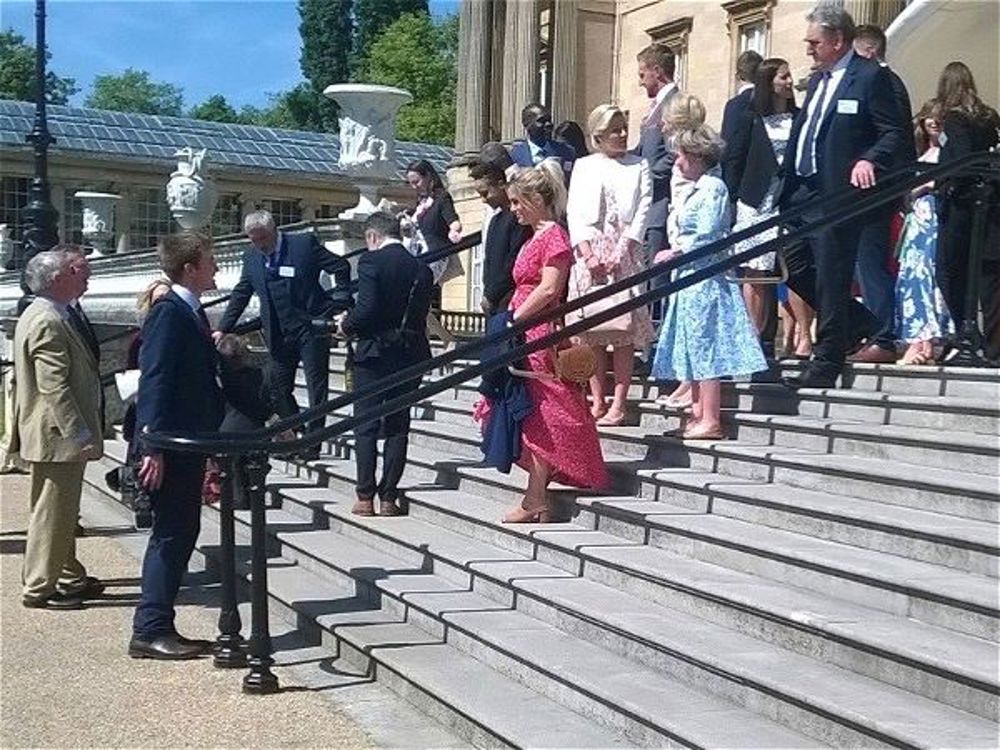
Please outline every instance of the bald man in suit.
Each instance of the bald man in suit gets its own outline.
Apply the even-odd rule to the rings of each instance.
[[[103,445],[100,412],[100,383],[97,361],[92,349],[72,323],[68,306],[86,290],[90,272],[86,258],[71,247],[59,246],[33,256],[25,270],[25,283],[37,296],[21,315],[15,330],[16,430],[14,441],[22,458],[29,463],[31,476],[30,515],[24,560],[22,603],[28,608],[71,609],[80,607],[85,599],[99,596],[104,585],[88,575],[76,557],[75,534],[86,462],[101,458]]]

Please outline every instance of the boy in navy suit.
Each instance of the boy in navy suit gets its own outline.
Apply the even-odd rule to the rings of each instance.
[[[168,236],[161,241],[159,251],[161,267],[172,283],[171,290],[152,308],[143,327],[139,359],[140,377],[136,405],[136,435],[152,432],[209,432],[217,430],[223,416],[223,399],[217,380],[217,356],[208,321],[200,302],[201,293],[215,288],[214,276],[218,269],[208,237],[194,233]],[[127,651],[132,658],[181,659],[194,658],[204,650],[208,642],[189,640],[178,634],[174,626],[174,603],[200,529],[201,495],[206,456],[193,453],[163,452],[145,449],[138,477],[150,494],[153,511],[153,525],[142,567],[141,598],[133,619],[133,635]]]

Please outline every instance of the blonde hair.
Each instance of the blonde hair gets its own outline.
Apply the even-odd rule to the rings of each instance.
[[[148,284],[144,290],[137,295],[137,308],[140,315],[144,317],[152,306],[154,302],[153,297],[157,288],[162,287],[166,287],[169,291],[172,283],[169,279],[161,277]]]
[[[593,146],[598,148],[598,139],[604,135],[608,130],[612,121],[616,116],[620,116],[625,121],[627,127],[627,119],[622,111],[618,106],[611,104],[601,104],[594,108],[589,115],[587,119],[587,129]]]
[[[706,111],[703,102],[696,96],[685,93],[679,93],[671,99],[663,117],[662,126],[663,133],[668,137],[685,130],[695,130],[705,123]]]
[[[721,159],[724,143],[717,133],[709,126],[703,124],[692,130],[684,130],[674,135],[674,146],[677,151],[681,151],[688,155],[701,159],[708,168],[716,166]]]
[[[515,194],[521,199],[528,203],[545,206],[551,210],[555,218],[561,218],[565,213],[567,195],[561,165],[556,159],[545,159],[537,165],[517,170],[509,180],[508,191]]]

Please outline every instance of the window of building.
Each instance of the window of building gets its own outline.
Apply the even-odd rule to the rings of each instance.
[[[342,207],[332,204],[320,204],[316,211],[316,219],[320,220],[323,219],[335,219],[343,209]]]
[[[23,210],[29,201],[29,194],[30,178],[25,178],[4,176],[0,181],[0,224],[6,224],[9,231],[9,237],[16,243],[15,247],[20,248],[24,229],[25,216]]]
[[[647,32],[652,42],[666,45],[675,54],[675,69],[674,80],[679,89],[684,89],[686,81],[686,66],[688,55],[688,41],[693,24],[693,17],[682,17],[648,29]]]
[[[219,197],[211,218],[211,236],[217,236],[242,233],[242,224],[241,203],[239,194],[233,193],[223,193]]]
[[[730,79],[731,93],[735,93],[736,81],[736,61],[740,54],[748,50],[752,50],[760,54],[763,58],[767,58],[770,38],[771,10],[775,0],[735,0],[721,4],[728,15],[728,26],[731,43],[730,68],[731,74]]]
[[[129,231],[129,246],[134,250],[141,250],[155,247],[161,237],[173,231],[174,221],[166,201],[166,187],[159,188],[136,188],[132,193],[132,210]]]
[[[300,201],[296,199],[279,199],[265,198],[260,201],[259,208],[269,211],[273,216],[276,226],[280,227],[289,224],[300,222],[302,219],[302,211]]]

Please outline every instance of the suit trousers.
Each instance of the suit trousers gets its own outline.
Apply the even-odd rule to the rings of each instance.
[[[152,493],[153,525],[142,565],[140,602],[135,611],[133,621],[133,632],[136,637],[147,640],[175,632],[174,621],[174,605],[200,530],[201,506],[201,491],[205,465],[205,456],[169,452],[164,454],[164,477],[160,489]]]
[[[891,221],[897,207],[892,206],[887,209],[879,209],[863,219],[858,244],[857,273],[865,306],[873,313],[877,321],[877,330],[871,338],[881,348],[892,351],[895,347],[895,280],[887,264],[891,235]]]
[[[877,322],[873,313],[850,295],[858,251],[860,221],[848,221],[807,234],[802,240],[785,247],[783,251],[789,274],[787,285],[816,311],[818,323],[813,359],[809,366],[810,371],[823,376],[837,377],[842,369],[848,347],[863,338],[872,336],[877,329]],[[812,206],[797,222],[788,225],[792,228],[824,218],[823,197],[812,185],[803,184],[792,194],[789,209],[808,204]]]
[[[301,361],[306,381],[309,407],[328,401],[329,389],[330,338],[326,336],[309,336],[298,341],[288,342],[272,349],[270,366],[275,402],[281,405],[279,409],[285,414],[298,414],[299,408],[294,396],[295,373]],[[308,423],[308,432],[320,431],[325,426],[325,417]]]
[[[667,247],[666,225],[651,226],[646,229],[643,248],[646,258],[646,269],[654,264],[654,258],[657,253]],[[665,299],[653,301],[650,307],[651,319],[657,327],[666,316],[666,311],[669,301]],[[670,282],[671,274],[663,274],[650,281],[651,288],[661,288]]]
[[[69,589],[82,584],[86,571],[76,557],[75,529],[78,521],[85,462],[31,462],[30,516],[22,571],[23,595],[24,600],[42,600],[55,593],[57,587]]]
[[[410,424],[410,409],[406,408],[383,417],[366,421],[354,430],[356,446],[357,480],[356,491],[359,496],[370,498],[377,492],[382,501],[393,501],[397,498],[399,481],[405,468]],[[360,390],[385,377],[389,377],[407,365],[394,360],[388,361],[377,359],[354,364],[355,389]],[[383,394],[358,401],[354,407],[354,414],[362,419],[374,409],[395,398],[416,391],[422,380],[418,378],[398,384]],[[376,483],[377,441],[381,434],[384,439],[382,480]]]

